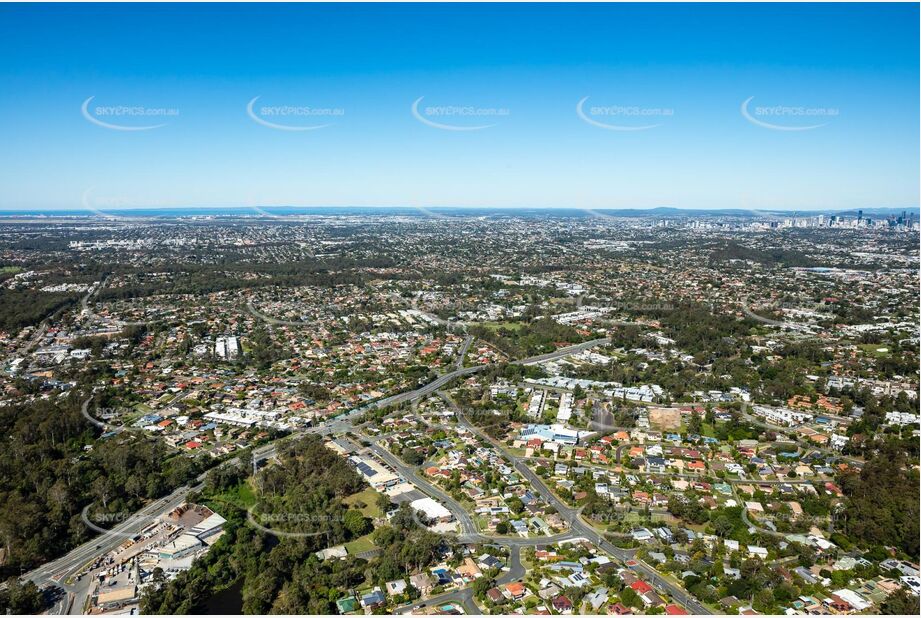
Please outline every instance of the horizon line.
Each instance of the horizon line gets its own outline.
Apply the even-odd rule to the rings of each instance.
[[[0,213],[33,213],[78,212],[96,213],[153,210],[241,210],[257,211],[263,209],[371,209],[448,210],[567,210],[585,212],[599,211],[612,212],[634,211],[645,212],[661,211],[716,212],[776,213],[819,213],[833,211],[847,212],[865,210],[893,210],[921,210],[921,204],[908,206],[803,207],[799,208],[781,207],[752,208],[746,207],[701,207],[685,206],[619,207],[542,206],[459,205],[455,206],[381,205],[313,205],[309,206],[293,205],[168,205],[126,206],[94,208],[80,207],[42,207],[0,208]]]

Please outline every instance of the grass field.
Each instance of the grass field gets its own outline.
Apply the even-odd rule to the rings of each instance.
[[[375,549],[375,546],[371,539],[371,535],[366,535],[345,544],[346,550],[352,555]]]
[[[525,326],[525,322],[517,322],[503,321],[501,322],[485,322],[479,323],[479,325],[492,330],[498,330],[501,328],[506,328],[510,330],[519,330]]]
[[[366,505],[359,510],[366,517],[376,518],[381,516],[382,514],[376,503],[379,493],[370,487],[360,492],[343,499],[343,503],[352,508],[357,502],[362,502]]]
[[[859,344],[857,347],[863,351],[866,355],[879,358],[882,358],[891,356],[891,351],[889,347],[884,344]]]
[[[488,518],[484,516],[480,515],[474,515],[473,519],[476,529],[480,532],[488,531]]]
[[[254,490],[249,481],[247,481],[234,488],[211,496],[207,499],[214,502],[217,505],[230,503],[245,509],[249,508],[256,504],[257,500]]]

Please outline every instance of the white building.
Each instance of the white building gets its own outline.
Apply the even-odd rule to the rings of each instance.
[[[425,497],[411,502],[410,505],[413,509],[423,514],[429,521],[446,522],[451,521],[453,517],[452,513],[443,505],[430,497]]]
[[[276,426],[280,415],[276,412],[255,410],[242,408],[228,408],[222,412],[208,412],[203,418],[219,423],[243,427],[251,427],[256,425],[267,426],[271,427]]]
[[[233,336],[220,336],[216,339],[215,346],[215,355],[224,360],[235,360],[239,355],[239,347],[237,337]]]
[[[895,411],[886,413],[885,419],[887,424],[903,426],[913,424],[917,424],[921,423],[921,418],[917,414],[896,412]]]
[[[572,416],[574,400],[574,394],[567,392],[562,394],[556,420],[563,424],[568,421]]]
[[[813,419],[813,415],[809,413],[785,408],[775,408],[764,406],[753,406],[752,409],[755,415],[764,418],[767,422],[778,425],[791,426],[795,426],[800,425]]]
[[[200,539],[190,534],[183,534],[162,546],[159,550],[159,558],[167,560],[175,560],[191,554],[202,548],[202,543]]]

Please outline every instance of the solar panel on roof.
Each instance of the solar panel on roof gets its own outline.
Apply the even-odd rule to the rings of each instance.
[[[378,473],[366,463],[362,462],[357,465],[358,470],[363,474],[368,477],[372,477]]]

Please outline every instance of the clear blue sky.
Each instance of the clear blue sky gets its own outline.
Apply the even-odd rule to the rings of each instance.
[[[136,206],[335,205],[784,208],[917,207],[919,200],[918,6],[914,4],[768,5],[205,5],[0,5],[0,209]],[[508,109],[508,115],[476,118],[432,115],[429,105]],[[340,117],[268,116],[263,105],[339,109]],[[171,117],[106,116],[97,105],[178,109]],[[259,95],[253,115],[278,125],[330,125],[311,131],[276,130],[249,117],[246,104]],[[145,131],[112,130],[85,118],[80,107],[90,97],[88,116],[119,126],[165,125]],[[422,118],[450,126],[494,125],[480,130],[446,130],[421,122],[410,111],[419,96]],[[580,119],[575,106],[586,96],[582,111],[590,120],[625,127],[659,125],[646,130],[610,130]],[[745,119],[740,108],[749,97],[748,115],[772,127],[824,126],[809,130],[781,130]],[[614,114],[614,106],[643,108],[645,116]],[[766,110],[770,106],[809,108],[807,114]]]

